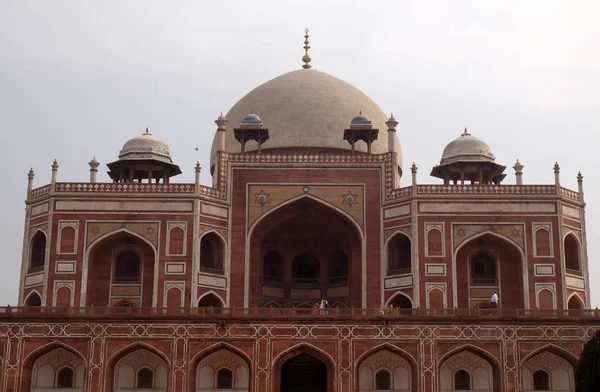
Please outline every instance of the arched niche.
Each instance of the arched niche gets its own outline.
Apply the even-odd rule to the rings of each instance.
[[[550,237],[550,231],[544,228],[540,228],[535,231],[535,242],[536,256],[540,257],[541,256],[551,256],[551,249],[552,243]]]
[[[212,230],[201,237],[200,246],[200,271],[219,274],[224,274],[225,252],[225,243],[221,237]]]
[[[334,207],[306,196],[275,209],[258,221],[252,229],[248,246],[250,262],[248,273],[248,282],[260,282],[250,286],[249,306],[263,306],[274,301],[284,307],[297,307],[304,303],[314,304],[317,291],[320,298],[326,298],[330,303],[337,302],[357,306],[362,306],[362,241],[355,222]],[[294,298],[290,295],[294,291]]]
[[[388,304],[388,306],[395,308],[404,309],[409,309],[413,308],[413,305],[411,299],[407,296],[402,293],[399,292],[389,299]]]
[[[167,388],[168,376],[167,365],[161,357],[147,349],[143,348],[139,348],[125,355],[116,362],[113,373],[114,377],[113,383],[115,392],[136,392],[141,389],[145,390],[149,389],[158,392],[166,392]]]
[[[86,306],[113,306],[125,300],[135,306],[151,307],[153,302],[155,267],[155,259],[156,255],[154,249],[147,240],[127,231],[120,231],[105,237],[94,243],[88,253],[88,261],[86,291]]]
[[[334,371],[334,367],[332,358],[324,352],[311,345],[305,344],[300,344],[285,351],[276,358],[273,365],[272,390],[283,392],[302,392],[306,391],[317,392],[333,392],[335,388]]]
[[[223,390],[233,390],[241,392],[250,390],[250,368],[246,360],[238,354],[226,348],[221,348],[205,356],[198,362],[195,372],[195,391],[202,392],[207,392]]]
[[[387,275],[395,275],[405,273],[410,273],[411,269],[412,261],[411,241],[405,234],[398,232],[389,239],[387,245]]]
[[[216,295],[212,293],[208,293],[204,295],[198,300],[198,307],[203,308],[209,308],[211,307],[220,308],[224,306],[224,304],[220,298]]]
[[[580,254],[580,246],[578,241],[575,236],[571,233],[566,235],[564,241],[565,263],[567,269],[579,272],[581,271]]]
[[[497,285],[497,266],[496,268],[497,261],[494,255],[484,249],[482,249],[473,253],[470,258],[471,284],[476,285]]]
[[[178,226],[174,226],[176,227],[171,228],[169,234],[169,254],[174,255],[184,255],[184,246],[185,242],[184,239],[185,233],[183,228]]]
[[[498,293],[500,307],[521,309],[525,307],[525,272],[523,268],[523,258],[520,249],[512,242],[499,235],[489,233],[485,233],[465,242],[456,252],[455,260],[456,276],[469,276],[467,283],[456,284],[459,308],[470,308],[484,304],[488,304],[494,291]],[[474,279],[473,270],[477,261],[483,261],[482,254],[489,260],[481,275],[474,275],[478,279]]]
[[[580,297],[578,295],[574,294],[569,298],[568,303],[568,309],[579,310],[580,310],[584,308],[584,304]]]
[[[574,370],[572,364],[564,358],[549,350],[544,350],[526,359],[522,366],[522,386],[524,392],[543,391],[554,391],[573,392],[575,389],[574,376]]]
[[[358,387],[359,392],[364,392],[376,390],[389,390],[399,392],[409,392],[413,390],[413,383],[412,378],[413,370],[409,362],[399,355],[392,351],[386,349],[382,349],[370,354],[369,354],[361,360],[358,369],[359,374]],[[389,388],[381,388],[385,386]]]
[[[47,392],[51,390],[82,392],[84,385],[84,363],[81,357],[69,350],[58,347],[40,356],[33,364],[31,371],[31,392]]]
[[[43,270],[44,266],[46,262],[46,244],[47,240],[44,232],[38,229],[33,236],[30,242],[29,257],[29,272],[35,272]]]
[[[25,301],[25,306],[30,307],[39,307],[42,305],[42,301],[40,296],[36,291],[32,291],[27,297]]]
[[[442,359],[439,379],[441,392],[453,392],[458,390],[484,392],[491,392],[500,390],[500,375],[497,363],[489,360],[484,356],[479,354],[476,350],[466,348],[450,354]]]
[[[65,225],[61,230],[60,234],[60,238],[59,253],[75,253],[75,241],[76,229],[70,225]]]

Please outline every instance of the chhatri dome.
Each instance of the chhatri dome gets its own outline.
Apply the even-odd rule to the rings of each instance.
[[[494,162],[495,158],[487,143],[480,139],[471,135],[465,127],[465,131],[460,136],[449,143],[444,149],[440,163],[440,165],[443,165],[459,161],[478,162]]]
[[[281,75],[255,88],[238,101],[226,115],[228,122],[225,138],[225,151],[238,154],[241,150],[240,143],[235,140],[233,131],[249,113],[255,113],[259,115],[264,128],[269,130],[269,139],[262,148],[265,153],[270,149],[315,147],[344,150],[350,153],[351,145],[343,139],[344,131],[348,127],[359,111],[371,121],[373,129],[380,129],[380,138],[372,143],[372,153],[379,154],[388,152],[388,137],[384,136],[388,128],[386,122],[388,118],[375,102],[357,88],[342,80],[326,73],[310,69],[310,64],[304,63],[307,67]],[[218,143],[216,137],[212,143],[211,162],[212,168],[218,149]],[[394,138],[395,150],[398,154],[398,164],[401,165],[401,150],[397,137]],[[254,151],[258,148],[256,142],[251,141],[245,147],[245,151]],[[356,143],[356,151],[367,152],[367,145],[363,143]],[[304,58],[305,63],[311,59]]]
[[[118,155],[119,160],[150,159],[169,163],[173,163],[169,146],[165,142],[149,133],[148,128],[142,135],[134,137],[126,142]]]

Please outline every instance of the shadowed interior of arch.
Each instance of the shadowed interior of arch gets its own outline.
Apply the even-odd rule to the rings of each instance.
[[[126,300],[133,306],[143,306],[148,307],[152,305],[153,297],[155,253],[152,247],[145,241],[125,231],[122,231],[104,238],[91,249],[88,260],[88,289],[86,301],[87,306],[113,306]]]
[[[332,303],[344,304],[348,306],[359,306],[361,298],[360,285],[360,275],[362,259],[360,238],[355,225],[345,216],[333,208],[310,198],[305,197],[283,206],[271,213],[258,223],[253,231],[250,246],[250,281],[257,281],[261,283],[251,288],[250,306],[270,306],[291,307],[311,305],[323,298]],[[290,294],[293,290],[294,298]]]

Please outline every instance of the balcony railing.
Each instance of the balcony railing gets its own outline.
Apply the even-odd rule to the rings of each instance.
[[[431,308],[397,309],[361,308],[330,308],[325,310],[316,308],[224,308],[212,307],[208,308],[124,307],[13,307],[0,307],[0,319],[4,321],[26,319],[32,320],[61,319],[69,318],[76,319],[112,319],[116,320],[155,319],[207,321],[224,320],[240,321],[261,319],[282,321],[320,319],[324,320],[367,321],[385,320],[392,322],[430,321],[434,322],[443,320],[462,321],[513,321],[532,322],[541,320],[546,321],[583,321],[600,322],[600,310],[594,309],[573,310],[569,309],[553,309],[549,310],[504,308],[494,309],[459,308],[443,309]]]

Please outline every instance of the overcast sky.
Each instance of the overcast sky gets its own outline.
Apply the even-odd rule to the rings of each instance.
[[[311,32],[312,67],[346,80],[370,96],[386,113],[395,115],[406,168],[414,161],[419,167],[418,181],[422,183],[438,183],[428,175],[432,166],[438,163],[444,146],[465,129],[489,143],[498,163],[508,166],[505,183],[515,183],[512,167],[518,157],[524,167],[524,183],[552,184],[554,161],[560,162],[562,186],[577,190],[576,171],[584,175],[590,281],[592,285],[592,306],[600,306],[600,282],[593,278],[600,273],[600,175],[597,170],[600,144],[600,4],[596,1],[436,1],[224,1],[0,1],[0,131],[2,135],[3,173],[0,234],[1,255],[0,304],[16,304],[21,260],[27,172],[32,166],[36,174],[34,188],[49,183],[53,158],[59,161],[58,181],[88,181],[88,161],[95,155],[102,164],[99,181],[108,181],[105,164],[115,159],[124,142],[148,128],[170,145],[175,162],[184,170],[176,182],[194,182],[194,162],[203,164],[202,183],[210,184],[208,168],[210,146],[215,129],[214,120],[254,87],[281,74],[301,67],[303,32],[307,26]]]

